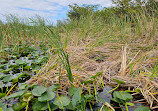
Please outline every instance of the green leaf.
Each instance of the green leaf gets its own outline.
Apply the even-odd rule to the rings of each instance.
[[[0,93],[0,98],[5,97],[6,93]]]
[[[51,111],[57,110],[58,108],[58,106],[57,106],[52,103],[50,105]]]
[[[134,106],[134,104],[129,102],[126,102],[126,104],[130,106]]]
[[[19,111],[24,108],[27,104],[26,102],[20,103],[19,102],[17,103],[12,105],[12,107],[14,110]]]
[[[40,96],[48,89],[43,86],[37,86],[32,90],[32,94],[35,96]]]
[[[28,89],[31,90],[37,86],[37,84],[33,84],[30,86],[28,86]]]
[[[0,63],[5,63],[7,61],[4,59],[0,59]]]
[[[80,103],[81,101],[81,88],[80,87],[78,88],[77,89],[74,93],[73,97],[72,98],[72,103],[73,107],[76,107],[77,103]]]
[[[102,110],[100,111],[114,111],[112,110],[108,107],[107,106],[103,106]]]
[[[115,91],[113,95],[115,99],[117,98],[125,101],[126,102],[131,100],[132,99],[133,99],[132,95],[124,91]]]
[[[0,74],[0,79],[4,77],[6,75],[4,74]]]
[[[83,94],[81,97],[81,109],[85,111],[87,100],[84,96]]]
[[[24,90],[17,92],[10,95],[5,98],[7,99],[13,98],[20,97],[25,93],[25,90]]]
[[[17,78],[29,76],[31,75],[27,72],[22,72],[21,74],[20,72]]]
[[[125,104],[126,102],[125,101],[118,98],[113,98],[112,100],[118,103],[122,103]]]
[[[121,81],[117,79],[112,79],[115,81],[119,84],[125,84],[125,82],[123,81]]]
[[[66,105],[66,109],[72,110],[76,110],[75,109],[72,104],[72,103],[71,101],[67,107]]]
[[[38,51],[34,51],[34,53],[33,51],[31,55],[37,57],[38,57],[39,53]]]
[[[88,80],[86,81],[82,81],[81,84],[85,83],[83,84],[87,85],[88,83],[92,83],[92,80]]]
[[[70,100],[67,96],[63,95],[62,95],[58,97],[54,100],[53,104],[57,105],[60,109],[64,109],[64,107],[69,105],[70,101]]]
[[[38,65],[32,65],[32,69],[35,70],[40,70],[40,66]]]
[[[12,68],[8,68],[10,69],[3,70],[0,72],[7,74],[14,69]]]
[[[28,64],[22,60],[18,59],[14,62],[17,64],[22,65]]]
[[[6,104],[4,103],[0,103],[0,110],[5,111],[15,111],[11,108],[7,108]]]
[[[0,68],[4,68],[7,64],[0,64]]]
[[[44,93],[39,97],[38,96],[38,101],[42,102],[49,101],[53,99],[54,99],[55,95],[55,93],[49,90],[48,91]]]
[[[48,107],[47,102],[41,102],[37,101],[39,102],[34,103],[32,107],[33,109],[33,111],[46,110]]]
[[[18,68],[19,66],[20,65],[13,64],[8,66],[10,68]]]
[[[31,62],[34,64],[41,64],[43,62],[47,61],[48,57],[44,56],[40,57],[37,58],[39,59],[35,59]]]
[[[61,85],[57,84],[54,84],[48,88],[50,91],[56,91],[59,87]]]
[[[29,84],[27,83],[23,83],[25,84],[20,85],[19,89],[21,89],[21,90],[26,88]]]
[[[2,111],[6,111],[7,109],[6,104],[4,103],[0,103],[0,107]]]
[[[138,107],[133,111],[151,111],[148,107],[142,106],[140,106]]]
[[[13,79],[12,78],[12,83],[17,83],[18,81],[18,77]]]
[[[4,76],[2,80],[5,82],[8,82],[12,80],[13,76],[14,75],[8,75]]]
[[[70,87],[68,90],[68,94],[69,96],[73,96],[74,94],[77,90],[78,89],[74,87]]]
[[[32,67],[30,66],[26,66],[25,65],[24,70],[30,71],[28,70]]]
[[[4,111],[3,110],[0,106],[0,111]]]
[[[89,77],[92,78],[95,80],[97,76],[101,75],[103,72],[103,71],[96,73],[96,75]]]
[[[136,87],[135,92],[140,93],[141,93],[141,89],[137,88]]]
[[[90,94],[88,95],[87,93],[84,97],[88,100],[91,100],[94,96]]]

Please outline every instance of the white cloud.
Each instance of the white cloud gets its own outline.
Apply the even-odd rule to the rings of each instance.
[[[56,18],[60,18],[58,16],[65,13],[65,11],[61,8],[66,7],[70,4],[76,3],[77,4],[100,4],[105,7],[111,6],[111,0],[78,0],[0,0],[0,19],[4,19],[4,16],[2,15],[11,14],[15,14],[21,17],[33,17],[33,16],[38,14],[39,16],[47,18],[51,17],[53,20]],[[56,17],[53,19],[52,17]],[[29,10],[26,10],[27,9]]]
[[[85,0],[87,1],[83,0],[59,0],[61,1],[57,0],[53,0],[54,1],[52,2],[58,3],[63,6],[67,6],[67,5],[75,3],[78,4],[90,4],[94,5],[95,4],[99,4],[103,6],[103,7],[107,7],[111,6],[111,2],[112,4],[111,0]],[[46,0],[51,2],[52,0]]]

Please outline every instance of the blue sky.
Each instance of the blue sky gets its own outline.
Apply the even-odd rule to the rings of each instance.
[[[44,18],[48,19],[48,20],[53,22],[56,23],[56,20],[62,20],[67,17],[66,16],[67,11],[69,10],[68,5],[71,4],[75,3],[80,5],[83,4],[93,4],[91,5],[99,4],[103,7],[108,7],[112,5],[111,0],[0,0],[0,20],[5,21],[5,15],[12,14],[17,15],[19,17],[28,17],[30,18],[36,16],[34,15],[38,15]]]

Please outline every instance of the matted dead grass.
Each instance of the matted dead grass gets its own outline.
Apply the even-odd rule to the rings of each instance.
[[[89,50],[91,48],[84,46],[86,45],[82,44],[79,46],[69,46],[66,51],[70,54],[69,57],[70,62],[74,80],[73,85],[76,87],[82,87],[83,91],[94,90],[94,83],[97,90],[106,85],[114,85],[118,84],[112,80],[114,79],[118,79],[124,81],[126,84],[122,86],[124,87],[128,87],[130,89],[134,90],[138,88],[140,89],[141,93],[144,97],[145,100],[150,104],[150,108],[153,109],[158,108],[158,72],[154,72],[154,75],[152,71],[153,67],[157,65],[158,65],[158,49],[157,45],[154,49],[145,49],[143,44],[130,44],[129,46],[117,43],[107,43],[103,45]],[[43,81],[45,81],[45,84],[49,85],[56,84],[60,84],[60,86],[59,93],[66,94],[67,94],[67,90],[71,85],[71,84],[66,75],[66,72],[62,65],[59,62],[59,58],[56,56],[52,56],[52,59],[46,64],[44,68],[40,70],[38,74],[32,78],[29,82],[30,84],[34,83],[43,85]],[[86,81],[90,79],[89,77],[94,75],[98,72],[101,72],[99,71],[103,71],[102,75],[98,76],[95,82],[93,83],[88,84],[84,84],[83,81]],[[143,100],[136,100],[140,102]],[[143,48],[140,48],[140,46],[143,46]]]

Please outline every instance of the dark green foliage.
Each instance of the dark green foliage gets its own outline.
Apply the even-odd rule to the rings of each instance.
[[[98,9],[99,5],[84,5],[80,6],[76,4],[72,5],[69,5],[70,10],[67,15],[71,20],[76,19],[78,19],[79,21],[80,17],[86,17],[90,15],[91,14],[96,13],[96,12]]]
[[[132,13],[136,13],[134,12],[140,13],[142,12],[140,10],[144,9],[142,10],[147,11],[144,13],[152,14],[152,12],[156,12],[155,14],[155,16],[158,10],[158,2],[155,0],[111,0],[114,2],[112,3],[116,5],[115,9],[115,13],[120,15],[121,14],[126,14],[130,15]]]
[[[70,9],[67,14],[68,16],[71,20],[75,19],[79,20],[82,17],[91,17],[89,16],[94,15],[94,20],[97,17],[99,17],[103,19],[104,20],[108,20],[109,17],[115,15],[119,16],[119,17],[123,15],[128,15],[132,20],[131,16],[136,13],[140,15],[143,10],[146,14],[151,14],[155,13],[155,16],[158,12],[158,2],[155,1],[157,0],[142,0],[144,1],[138,0],[112,0],[115,7],[107,7],[109,8],[104,7],[102,10],[98,10],[99,6],[100,5],[84,5],[80,6],[76,4],[72,5],[69,5]]]

